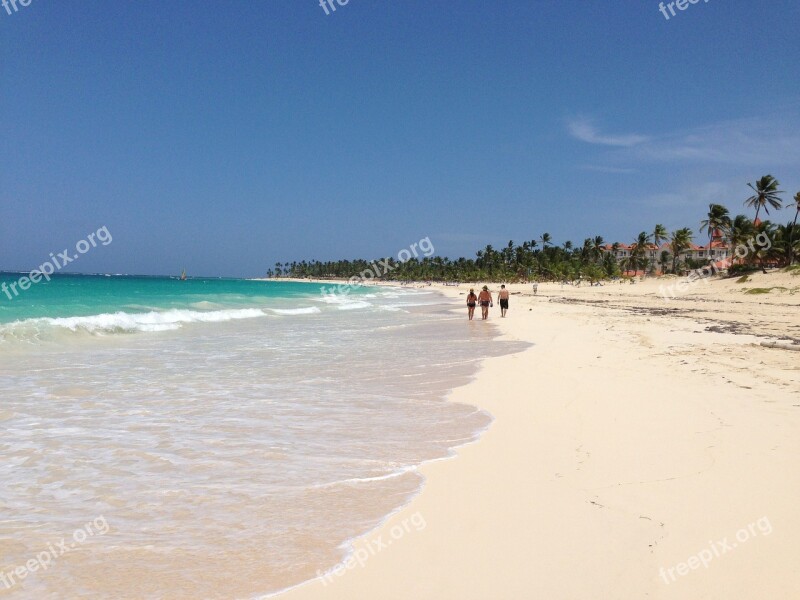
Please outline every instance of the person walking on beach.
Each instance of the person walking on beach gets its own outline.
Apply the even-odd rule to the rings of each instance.
[[[498,299],[501,310],[501,317],[505,318],[509,305],[509,291],[505,289],[505,284],[501,285],[501,289],[498,293]]]
[[[482,310],[482,320],[488,320],[488,315],[489,307],[493,306],[492,301],[492,295],[488,290],[488,286],[485,285],[479,295],[478,300],[481,306]]]
[[[468,316],[470,321],[473,320],[474,312],[478,299],[477,295],[474,292],[474,288],[470,288],[466,301],[468,309]]]
[[[538,282],[534,282],[533,285],[533,295],[536,296],[538,292]]]

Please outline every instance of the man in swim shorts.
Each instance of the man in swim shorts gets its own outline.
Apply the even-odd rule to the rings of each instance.
[[[509,306],[509,291],[505,289],[505,285],[503,284],[498,294],[498,299],[501,310],[501,317],[505,317]]]

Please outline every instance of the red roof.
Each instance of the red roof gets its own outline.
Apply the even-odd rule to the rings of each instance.
[[[725,250],[729,248],[728,244],[721,240],[716,238],[711,240],[710,247],[712,249],[718,249]],[[647,250],[654,251],[671,251],[670,244],[664,243],[659,247],[651,243],[647,245]],[[698,251],[709,249],[709,244],[701,245],[691,244],[688,250]],[[617,243],[617,250],[631,250],[636,247],[636,243],[629,245],[622,243]],[[602,248],[607,251],[613,251],[614,248],[613,244],[605,244]]]
[[[654,244],[650,243],[645,247],[650,250],[669,250],[669,245],[665,243],[659,247]],[[636,243],[629,245],[622,243],[617,243],[617,250],[630,250],[636,247]],[[603,249],[610,251],[614,249],[612,244],[607,244],[603,246]]]

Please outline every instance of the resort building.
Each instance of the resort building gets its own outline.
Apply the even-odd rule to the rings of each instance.
[[[710,243],[703,245],[691,244],[679,257],[679,262],[684,263],[692,261],[723,263],[726,268],[732,255],[730,248],[726,242],[721,231],[715,230]],[[648,271],[654,270],[659,273],[662,267],[662,262],[672,265],[672,251],[670,245],[666,243],[657,246],[651,243],[647,245],[645,252],[649,265]],[[614,243],[616,244],[607,244],[601,248],[605,254],[612,254],[624,271],[629,266],[627,262],[635,250],[637,244]],[[666,252],[667,261],[661,261]]]

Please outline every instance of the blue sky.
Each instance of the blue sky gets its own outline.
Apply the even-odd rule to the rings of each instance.
[[[734,212],[745,212],[746,183],[770,172],[781,181],[787,205],[800,189],[800,51],[797,40],[800,6],[796,1],[702,0],[666,20],[653,0],[594,1],[352,0],[327,16],[316,0],[122,2],[34,0],[10,15],[0,7],[0,269],[29,270],[105,225],[114,242],[86,253],[73,271],[173,274],[185,266],[191,275],[262,275],[275,261],[388,256],[427,236],[441,256],[472,256],[479,247],[537,238],[546,230],[558,243],[598,235],[625,243],[656,223],[697,228],[710,202],[724,203]],[[776,215],[785,223],[793,210]]]

